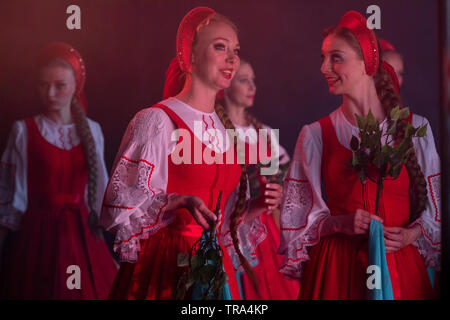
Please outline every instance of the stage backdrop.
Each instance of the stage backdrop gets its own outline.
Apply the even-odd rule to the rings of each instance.
[[[231,18],[238,25],[243,57],[252,63],[257,77],[257,93],[253,112],[265,123],[280,130],[281,142],[291,155],[298,135],[302,126],[328,114],[340,104],[340,98],[329,94],[327,85],[320,72],[320,51],[323,28],[336,24],[346,11],[353,9],[365,13],[368,6],[376,3],[381,9],[381,29],[376,33],[392,42],[404,56],[405,74],[402,95],[406,106],[430,119],[435,136],[438,141],[438,45],[437,6],[435,1],[425,0],[369,0],[322,1],[250,0],[245,1],[229,0],[202,1],[172,0],[70,0],[17,0],[0,2],[0,71],[0,151],[4,150],[8,133],[14,120],[40,113],[33,76],[33,60],[39,48],[51,41],[64,41],[76,47],[85,59],[87,70],[86,92],[89,105],[87,115],[101,124],[105,137],[105,158],[109,170],[127,124],[136,112],[161,100],[165,71],[175,52],[175,38],[178,24],[186,12],[195,6],[206,5]],[[66,26],[67,6],[77,4],[81,9],[81,30],[68,30]]]

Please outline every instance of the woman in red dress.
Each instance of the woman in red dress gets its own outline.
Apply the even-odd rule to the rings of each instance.
[[[45,109],[44,113],[14,123],[7,148],[2,157],[0,186],[0,250],[4,247],[3,262],[1,277],[1,295],[8,299],[105,299],[117,271],[117,267],[97,225],[99,211],[107,180],[107,174],[103,158],[103,136],[99,124],[85,117],[86,101],[84,96],[85,70],[83,59],[75,49],[64,43],[52,43],[41,51],[37,63],[39,90]],[[4,246],[7,233],[11,236]]]
[[[268,201],[268,208],[259,216],[267,231],[267,235],[264,241],[260,243],[256,250],[257,265],[253,267],[258,280],[258,286],[256,291],[247,274],[243,274],[239,277],[243,299],[250,300],[289,300],[296,299],[300,288],[298,281],[284,278],[279,271],[279,267],[282,261],[282,255],[276,254],[280,243],[279,214],[278,206],[282,191],[281,184],[290,159],[285,149],[278,144],[278,137],[274,135],[266,139],[262,130],[267,130],[267,135],[271,135],[271,128],[261,123],[246,110],[253,106],[256,91],[255,76],[252,66],[248,62],[241,59],[241,64],[229,88],[225,89],[223,96],[219,98],[236,129],[240,129],[240,141],[245,151],[245,159],[249,176],[251,196],[256,205],[259,201]],[[266,175],[261,175],[263,162],[267,169],[275,162],[276,169]],[[278,154],[277,160],[270,157],[272,149]],[[264,199],[261,195],[266,195],[272,195],[272,199]]]
[[[116,234],[114,249],[120,252],[121,266],[110,294],[111,299],[175,299],[178,281],[186,270],[186,259],[193,245],[200,237],[204,229],[210,229],[209,222],[216,221],[219,242],[223,250],[223,262],[233,300],[240,298],[234,268],[251,272],[251,268],[244,254],[251,260],[255,248],[265,235],[265,230],[257,218],[253,220],[246,209],[248,189],[245,167],[237,164],[234,143],[223,143],[228,136],[225,128],[232,129],[232,125],[222,110],[215,110],[215,98],[218,91],[229,86],[239,66],[239,44],[235,25],[228,19],[209,8],[197,7],[188,12],[181,22],[178,29],[176,46],[177,54],[167,70],[163,101],[137,113],[128,126],[117,155],[105,196],[101,220],[102,226]],[[223,191],[220,214],[217,218],[213,213],[220,191]]]
[[[398,178],[394,180],[386,180],[380,199],[380,216],[373,215],[376,196],[376,184],[369,180],[361,185],[357,173],[344,165],[352,156],[350,141],[352,136],[358,137],[359,132],[354,114],[365,117],[370,110],[385,131],[391,109],[401,104],[389,74],[380,62],[377,40],[373,31],[367,28],[365,17],[353,10],[344,15],[337,26],[326,30],[322,48],[323,61],[321,71],[328,83],[330,93],[343,95],[342,105],[328,116],[314,123],[304,126],[301,130],[286,181],[281,217],[281,228],[282,232],[280,249],[285,255],[281,271],[289,276],[302,279],[299,299],[365,299],[367,290],[368,244],[368,232],[371,219],[382,221],[385,237],[386,257],[395,299],[428,299],[434,297],[425,266],[440,268],[440,165],[430,126],[425,137],[413,141],[414,151],[410,155]],[[400,137],[404,132],[407,120],[416,127],[429,123],[424,117],[413,114],[397,127],[396,137]],[[326,203],[321,194],[321,180],[325,185]]]

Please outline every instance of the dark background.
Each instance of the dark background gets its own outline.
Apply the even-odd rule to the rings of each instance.
[[[338,22],[341,16],[348,10],[356,10],[367,16],[366,8],[374,3],[381,8],[381,30],[377,31],[378,35],[391,41],[403,55],[406,68],[402,93],[404,104],[430,120],[438,147],[439,143],[438,74],[438,41],[437,2],[428,0],[353,0],[335,1],[253,0],[249,1],[223,0],[200,1],[174,0],[38,0],[0,0],[0,152],[4,150],[8,134],[13,121],[41,112],[33,79],[33,60],[39,48],[51,41],[64,41],[74,46],[84,58],[87,70],[86,94],[88,99],[88,116],[101,124],[105,137],[105,159],[109,171],[127,124],[136,112],[161,100],[165,71],[175,52],[175,38],[178,25],[183,16],[192,8],[199,5],[206,5],[231,18],[240,29],[241,55],[252,63],[256,74],[258,88],[253,112],[262,121],[275,128],[279,128],[281,142],[291,155],[301,127],[326,115],[340,105],[340,97],[330,95],[325,81],[320,74],[320,51],[323,29]],[[71,3],[81,7],[81,30],[67,30],[66,25],[66,9]]]

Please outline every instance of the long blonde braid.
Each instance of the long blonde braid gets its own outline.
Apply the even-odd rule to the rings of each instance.
[[[246,205],[247,181],[247,172],[245,164],[241,164],[241,173],[239,191],[238,195],[238,199],[236,203],[235,208],[230,218],[230,231],[233,242],[234,248],[238,255],[240,261],[244,269],[255,287],[257,287],[257,279],[252,267],[250,265],[248,261],[242,253],[239,246],[239,239],[237,233],[237,227],[240,220],[245,209]],[[226,129],[230,129],[234,130],[235,128],[232,122],[229,118],[224,109],[220,104],[216,102],[215,106],[215,110],[221,121]],[[233,142],[234,144],[234,150],[238,150],[238,138],[236,137]]]

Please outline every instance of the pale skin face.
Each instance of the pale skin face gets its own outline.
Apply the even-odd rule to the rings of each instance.
[[[197,38],[197,42],[193,48],[192,53],[192,75],[193,81],[200,81],[205,86],[215,91],[230,87],[233,77],[238,69],[240,64],[239,53],[240,47],[237,35],[233,28],[225,22],[212,22],[208,25],[203,27],[198,31]]]
[[[231,86],[227,89],[225,89],[225,95],[228,100],[235,105],[241,107],[245,108],[253,106],[255,93],[256,93],[255,76],[253,69],[250,64],[245,63],[241,65],[232,81]]]
[[[400,86],[402,85],[403,79],[404,69],[404,65],[402,57],[397,53],[396,52],[388,51],[390,52],[385,52],[383,55],[383,60],[390,64],[393,68],[397,75],[399,82]]]
[[[353,95],[361,83],[363,81],[367,81],[368,76],[365,71],[365,66],[364,62],[355,50],[344,40],[333,34],[331,34],[325,38],[322,44],[322,60],[321,71],[328,84],[330,94],[344,94]]]
[[[47,112],[57,112],[70,109],[71,102],[75,92],[76,86],[75,78],[72,70],[65,67],[55,65],[57,66],[48,66],[43,68],[40,73],[38,88],[41,99],[45,107]]]

